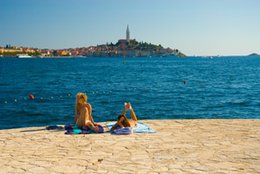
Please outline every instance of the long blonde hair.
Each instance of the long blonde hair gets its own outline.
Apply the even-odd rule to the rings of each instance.
[[[84,93],[78,92],[80,93],[77,93],[76,98],[76,102],[75,109],[76,115],[79,111],[80,107],[80,105],[85,104],[87,103],[87,99],[88,99],[87,95]]]

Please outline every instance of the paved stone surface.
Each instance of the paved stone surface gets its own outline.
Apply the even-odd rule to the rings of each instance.
[[[94,173],[106,174],[119,173],[217,173],[260,173],[260,120],[144,120],[143,122],[149,125],[158,132],[154,134],[137,134],[118,136],[109,133],[99,134],[77,135],[65,135],[63,130],[59,131],[48,131],[41,127],[37,127],[18,129],[0,130],[0,173],[71,173],[75,174]]]

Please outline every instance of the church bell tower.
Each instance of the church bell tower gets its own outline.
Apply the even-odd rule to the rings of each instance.
[[[130,41],[130,33],[129,26],[127,24],[126,35],[126,40],[129,41]]]

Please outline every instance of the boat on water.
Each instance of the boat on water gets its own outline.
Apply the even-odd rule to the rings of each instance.
[[[31,58],[33,57],[27,54],[20,54],[16,56],[18,57],[16,58]]]

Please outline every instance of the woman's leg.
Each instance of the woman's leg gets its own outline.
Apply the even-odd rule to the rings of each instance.
[[[96,128],[94,124],[89,120],[90,117],[89,112],[87,107],[86,106],[82,112],[83,117],[84,115],[84,126],[85,126],[95,132],[98,132],[98,128]]]
[[[137,117],[129,101],[128,105],[129,105],[130,114],[132,119],[133,120],[137,123],[138,122]]]
[[[95,124],[92,114],[92,107],[89,103],[87,104],[86,105],[88,109],[89,120],[94,124]]]
[[[86,123],[86,127],[97,133],[98,133],[99,130],[91,121],[87,120]]]
[[[121,115],[125,115],[127,111],[129,108],[128,109],[128,104],[126,103],[124,103],[124,109]]]

